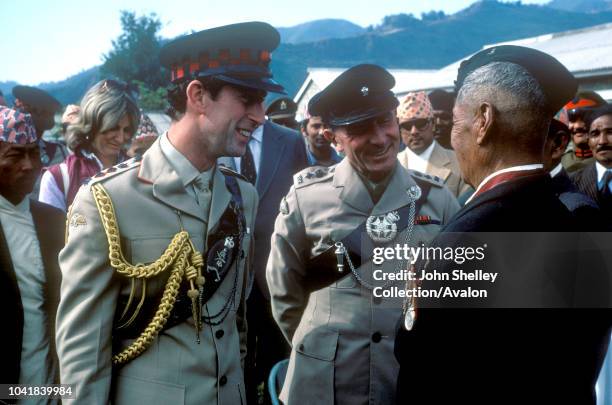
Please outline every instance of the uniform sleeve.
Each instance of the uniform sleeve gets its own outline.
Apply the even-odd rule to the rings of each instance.
[[[90,404],[108,404],[111,384],[112,364],[112,327],[119,290],[119,283],[113,281],[114,270],[110,267],[108,257],[108,244],[98,211],[89,187],[82,187],[77,195],[68,216],[70,225],[67,231],[67,244],[59,254],[60,267],[62,272],[61,299],[57,314],[56,337],[61,379],[63,384],[74,384],[77,399],[65,403]]]
[[[236,316],[236,322],[239,335],[240,347],[240,356],[242,368],[244,369],[246,354],[247,356],[247,334],[246,301],[249,295],[253,282],[254,278],[252,262],[253,261],[254,245],[253,229],[257,212],[258,202],[258,196],[256,190],[252,194],[250,205],[252,206],[251,213],[251,223],[249,224],[250,232],[249,236],[251,239],[249,245],[249,251],[246,258],[244,273],[243,286],[240,302]]]
[[[303,220],[298,205],[295,189],[292,187],[282,203],[281,213],[276,217],[275,228],[271,241],[271,252],[267,263],[266,274],[267,283],[270,291],[272,311],[273,316],[286,339],[291,342],[293,335],[299,324],[308,299],[309,293],[305,288],[305,265],[304,260],[307,249],[307,242]]]
[[[443,198],[442,201],[444,201],[444,209],[443,213],[442,224],[447,224],[452,217],[460,210],[460,206],[457,199],[448,188],[444,187],[442,189]]]
[[[41,181],[39,195],[39,201],[53,206],[65,212],[66,210],[66,203],[64,194],[59,188],[52,174],[49,170],[46,170],[41,177]]]

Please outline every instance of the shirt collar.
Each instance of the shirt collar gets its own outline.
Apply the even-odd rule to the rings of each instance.
[[[263,124],[259,126],[252,132],[251,137],[251,139],[261,143],[263,138],[263,132],[264,126]]]
[[[0,209],[7,211],[22,213],[28,212],[30,209],[30,200],[28,196],[27,196],[20,202],[16,205],[14,205],[4,197],[5,196],[0,195]]]
[[[608,169],[603,166],[602,164],[597,161],[596,162],[597,181],[598,184],[602,181],[603,177],[607,170],[612,170],[612,169]]]
[[[319,163],[317,159],[310,149],[310,145],[309,147],[308,143],[306,147],[307,157],[310,166],[318,165],[318,163]],[[330,157],[332,162],[335,164],[340,162],[342,159],[333,147],[330,144],[331,153]]]
[[[431,144],[422,152],[419,154],[417,154],[410,149],[410,148],[406,146],[407,153],[413,157],[416,157],[425,161],[429,161],[430,158],[436,143],[434,139]]]
[[[160,145],[162,152],[166,157],[175,171],[176,171],[184,186],[187,186],[200,176],[200,173],[186,157],[175,148],[167,137],[167,131],[161,136]]]
[[[550,173],[551,178],[555,177],[556,176],[560,173],[563,168],[562,164],[560,162],[556,167],[551,170]]]
[[[524,171],[542,169],[544,164],[529,164],[527,165],[522,165],[510,167],[503,169],[497,171],[489,175],[481,182],[472,195],[466,202],[465,204],[467,204],[472,200],[474,196],[476,196],[481,188],[489,181],[496,176],[505,173],[519,171]]]

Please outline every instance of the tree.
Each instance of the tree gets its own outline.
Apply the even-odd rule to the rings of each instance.
[[[161,46],[161,39],[158,34],[162,24],[154,13],[137,17],[135,12],[122,10],[120,19],[123,31],[117,39],[112,41],[113,48],[109,53],[104,55],[104,63],[101,68],[102,74],[114,76],[129,83],[142,82],[146,88],[154,91],[165,84],[165,79],[169,75],[159,64],[159,54]]]

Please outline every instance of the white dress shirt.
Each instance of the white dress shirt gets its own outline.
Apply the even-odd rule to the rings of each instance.
[[[414,153],[410,148],[406,147],[408,158],[408,169],[414,170],[425,173],[427,168],[428,163],[436,143],[435,139],[422,153],[418,154]]]
[[[56,373],[55,366],[50,353],[50,338],[48,334],[48,320],[45,308],[43,287],[46,281],[42,256],[39,243],[30,209],[30,200],[26,197],[16,206],[0,195],[0,220],[15,273],[23,307],[23,332],[19,384],[52,384]],[[36,400],[20,401],[20,403],[46,403],[46,399]],[[2,333],[14,333],[9,330]]]
[[[603,166],[602,164],[597,161],[596,162],[597,182],[597,188],[602,191],[603,187],[604,186],[600,187],[600,184],[606,171],[612,170],[612,169],[608,169]],[[608,187],[612,190],[612,180],[608,183]]]
[[[264,125],[261,125],[255,129],[251,135],[251,139],[249,141],[248,146],[251,150],[255,166],[256,174],[259,175],[259,170],[262,151],[262,147],[263,133]],[[241,163],[241,157],[234,157],[234,162],[236,171],[240,173]]]

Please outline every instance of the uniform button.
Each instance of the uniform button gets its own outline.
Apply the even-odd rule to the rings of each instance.
[[[304,351],[304,345],[302,344],[300,344],[298,348],[299,351]]]
[[[219,379],[219,382],[220,386],[224,386],[227,382],[227,378],[225,375],[223,376]]]
[[[372,340],[375,344],[376,343],[380,342],[382,337],[380,333],[381,332],[375,332],[372,336]]]
[[[224,331],[222,330],[217,330],[215,333],[215,337],[218,339],[222,338],[224,335]]]

